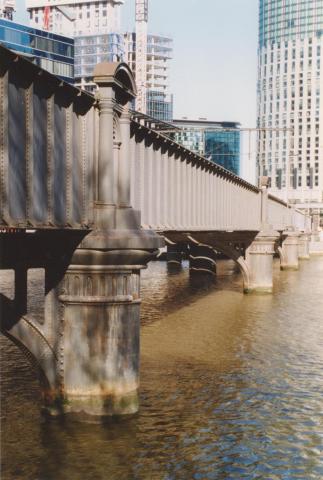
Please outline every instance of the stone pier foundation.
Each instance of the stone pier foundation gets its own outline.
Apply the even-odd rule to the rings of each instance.
[[[59,299],[61,305],[62,327],[60,342],[58,346],[60,386],[60,399],[55,395],[48,395],[45,408],[49,414],[71,414],[79,419],[96,418],[113,415],[134,414],[138,409],[140,311],[140,271],[151,257],[151,252],[122,250],[106,251],[79,249],[75,253],[61,285]]]
[[[255,292],[262,293],[271,293],[273,290],[273,259],[275,248],[275,244],[279,236],[278,232],[268,230],[264,230],[259,233],[246,251],[246,263],[248,270],[248,275],[246,276],[244,288],[245,293]]]
[[[281,264],[280,266],[281,270],[297,270],[299,267],[299,239],[300,233],[293,230],[287,230],[283,232],[283,238],[282,245],[279,249]]]

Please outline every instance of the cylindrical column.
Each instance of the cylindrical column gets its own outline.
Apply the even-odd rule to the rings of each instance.
[[[261,189],[261,223],[263,228],[268,225],[268,191],[266,186],[262,186]]]
[[[257,236],[247,250],[246,255],[246,261],[248,268],[248,284],[243,285],[245,293],[255,292],[264,293],[271,293],[273,289],[273,259],[275,242],[276,242],[279,236],[278,232],[272,231],[262,231]]]
[[[98,162],[98,170],[97,187],[98,197],[96,200],[100,203],[111,205],[115,205],[116,199],[114,194],[115,190],[114,186],[116,181],[114,163],[114,143],[113,136],[114,126],[113,122],[114,110],[114,101],[112,97],[112,90],[109,86],[100,88],[99,109],[100,114],[99,121],[99,139]]]
[[[119,121],[120,125],[121,143],[119,159],[118,170],[118,205],[122,207],[130,207],[130,116],[128,108],[124,107],[124,110],[121,116]]]

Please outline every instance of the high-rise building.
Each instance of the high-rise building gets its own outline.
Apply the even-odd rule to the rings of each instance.
[[[125,34],[125,59],[134,73],[136,78],[139,100],[136,104],[136,109],[153,117],[165,121],[171,121],[173,114],[173,98],[170,92],[169,77],[170,62],[173,50],[171,38],[159,35],[147,34],[147,46],[145,58],[140,60],[141,68],[137,68],[137,60],[136,39],[137,33],[134,32]],[[139,71],[139,83],[137,77]]]
[[[61,35],[54,34],[50,32],[34,28],[8,20],[0,18],[0,43],[6,47],[23,55],[31,61],[42,68],[58,76],[67,82],[74,83],[74,39]]]
[[[135,108],[137,111],[163,121],[171,121],[173,114],[173,98],[169,90],[169,61],[172,56],[172,39],[163,36],[148,34],[148,0],[135,0],[136,27],[135,32],[130,32],[125,34],[125,59],[129,64],[135,76],[137,87],[137,96],[135,102]]]
[[[173,138],[178,142],[190,150],[209,159],[238,175],[240,174],[240,124],[235,122],[221,122],[209,121],[205,119],[192,120],[186,119],[174,120],[173,124],[181,129],[172,134]]]
[[[268,176],[270,180],[271,190],[277,196],[296,204],[323,202],[323,84],[321,59],[323,51],[323,0],[260,0],[259,21],[259,40],[258,57],[259,61],[258,88],[258,127],[259,127],[257,168],[259,176]]]
[[[57,34],[67,34],[73,36],[75,40],[75,84],[91,92],[96,88],[92,78],[92,74],[96,64],[105,61],[123,61],[128,62],[136,78],[138,95],[134,107],[141,112],[165,121],[172,121],[173,109],[173,99],[169,89],[169,62],[172,56],[172,39],[163,36],[148,34],[148,0],[134,0],[136,5],[136,32],[122,33],[120,24],[122,0],[26,0],[26,5],[30,15],[30,24],[35,28],[43,28]],[[0,2],[9,2],[14,0],[0,0]]]
[[[80,87],[89,91],[93,91],[96,87],[93,81],[93,72],[95,65],[101,62],[116,62],[124,60],[124,36],[119,33],[104,33],[106,34],[82,35],[75,37],[75,84]]]
[[[30,22],[34,27],[43,28],[55,33],[72,35],[75,39],[75,84],[90,91],[95,88],[92,78],[93,70],[96,64],[105,61],[121,61],[124,57],[124,48],[123,37],[120,33],[120,10],[123,0],[26,0],[27,8],[30,14]]]
[[[120,9],[125,0],[26,0],[26,7],[30,14],[30,24],[36,28],[44,28],[59,34],[69,35],[74,37],[88,35],[111,33],[120,32]]]

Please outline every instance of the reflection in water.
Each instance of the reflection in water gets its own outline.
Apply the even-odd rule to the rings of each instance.
[[[143,296],[141,342],[141,409],[139,414],[131,418],[110,421],[104,425],[50,422],[43,421],[39,412],[38,386],[33,373],[18,350],[5,339],[1,339],[2,351],[2,480],[22,480],[182,479],[323,479],[323,258],[315,258],[302,263],[300,272],[279,272],[279,263],[275,264],[275,294],[265,296],[242,295],[242,281],[230,261],[219,262],[218,275],[215,281],[206,276],[196,280],[189,279],[187,264],[180,270],[167,272],[166,263],[154,262],[143,274],[142,288]]]

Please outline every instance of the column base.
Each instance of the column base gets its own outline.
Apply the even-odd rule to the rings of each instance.
[[[298,264],[296,265],[281,265],[280,268],[281,271],[295,271],[299,270],[299,266]]]
[[[69,395],[69,397],[56,402],[51,405],[47,405],[42,408],[42,412],[45,416],[54,417],[65,416],[67,415],[81,421],[84,420],[94,421],[106,417],[126,415],[132,415],[138,412],[139,408],[139,401],[138,390],[124,394],[117,395],[115,394],[107,395]]]
[[[267,286],[269,287],[263,286],[258,286],[253,287],[244,287],[244,290],[243,290],[245,294],[267,294],[272,294],[273,292],[273,286]]]

